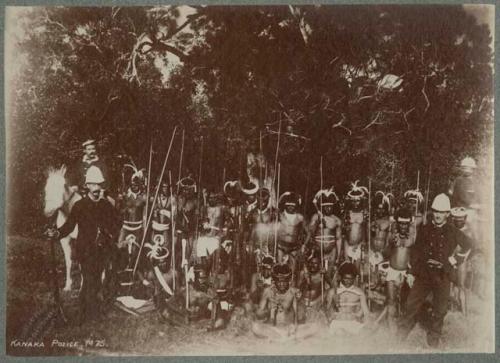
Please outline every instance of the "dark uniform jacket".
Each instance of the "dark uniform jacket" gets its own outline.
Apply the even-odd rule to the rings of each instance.
[[[62,238],[72,232],[76,225],[78,225],[78,234],[75,247],[76,256],[80,260],[86,257],[92,256],[110,247],[112,242],[117,235],[121,227],[121,222],[116,211],[110,202],[105,199],[101,199],[95,202],[86,196],[75,203],[66,222],[58,230]]]
[[[432,259],[443,264],[442,268],[436,270],[441,270],[445,272],[450,272],[453,268],[448,259],[454,252],[458,244],[464,252],[469,250],[472,244],[471,240],[461,231],[449,223],[445,223],[442,227],[435,226],[432,222],[423,226],[418,233],[415,244],[412,248],[411,253],[411,272],[417,276],[437,269],[429,266],[428,260]]]

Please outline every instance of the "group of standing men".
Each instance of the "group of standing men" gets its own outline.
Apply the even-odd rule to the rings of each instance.
[[[158,192],[149,194],[146,172],[132,165],[130,182],[126,190],[114,199],[104,194],[106,170],[96,154],[94,142],[87,142],[80,174],[88,191],[72,208],[68,221],[53,236],[66,236],[78,224],[77,254],[84,281],[81,297],[83,315],[96,302],[101,289],[103,270],[107,273],[105,295],[135,294],[152,298],[163,318],[170,319],[173,311],[183,308],[192,319],[210,317],[214,329],[227,325],[235,305],[241,306],[254,321],[253,330],[257,336],[267,337],[306,336],[318,327],[304,322],[319,314],[326,314],[331,331],[356,335],[368,321],[371,306],[378,303],[387,308],[389,324],[404,340],[419,318],[426,321],[429,346],[436,346],[441,335],[444,318],[449,306],[451,280],[463,289],[465,271],[463,262],[476,247],[471,217],[475,208],[474,185],[471,180],[475,162],[469,157],[462,162],[462,175],[447,194],[438,194],[433,200],[429,217],[424,212],[426,202],[419,190],[408,190],[398,202],[390,193],[382,191],[373,192],[356,181],[344,198],[340,199],[332,188],[319,190],[313,200],[316,211],[308,221],[299,211],[302,201],[300,195],[289,190],[274,200],[271,190],[250,182],[227,181],[222,191],[201,190],[192,177],[184,177],[175,186],[165,180],[158,180]],[[432,292],[432,308],[424,320],[425,300]],[[454,278],[460,269],[462,278]]]

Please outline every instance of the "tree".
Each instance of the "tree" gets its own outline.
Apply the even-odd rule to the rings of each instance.
[[[415,185],[418,170],[423,177],[431,164],[434,192],[443,189],[458,160],[466,154],[481,158],[491,146],[493,128],[492,109],[492,79],[490,37],[488,29],[480,25],[459,6],[293,6],[194,6],[86,8],[36,8],[26,17],[25,35],[20,43],[20,52],[27,57],[27,64],[17,81],[9,132],[13,146],[9,157],[12,185],[23,184],[23,202],[19,204],[19,212],[39,198],[34,193],[47,165],[68,160],[69,145],[78,145],[83,134],[99,134],[105,154],[130,154],[145,165],[150,140],[159,145],[155,160],[159,163],[174,126],[179,125],[186,130],[185,170],[197,175],[203,135],[203,185],[220,188],[223,174],[231,178],[245,177],[245,153],[263,151],[271,169],[280,162],[282,190],[293,189],[304,195],[306,184],[312,190],[319,187],[319,158],[324,156],[325,184],[335,184],[343,194],[350,181],[371,177],[375,188],[393,189],[397,194]],[[175,142],[173,155],[179,156],[180,142]],[[278,137],[280,141],[279,155],[275,160]]]

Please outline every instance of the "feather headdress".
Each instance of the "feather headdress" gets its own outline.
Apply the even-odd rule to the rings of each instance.
[[[360,180],[357,180],[353,183],[351,183],[351,188],[347,195],[348,198],[353,199],[361,199],[365,197],[368,193],[368,189],[367,187],[358,185],[359,181]]]

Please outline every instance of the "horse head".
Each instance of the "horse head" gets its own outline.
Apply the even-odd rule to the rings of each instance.
[[[48,175],[44,191],[44,213],[46,217],[50,217],[58,210],[62,207],[69,197],[69,188],[66,182],[66,171],[67,169],[65,165],[64,165],[59,168],[49,168]]]

